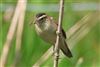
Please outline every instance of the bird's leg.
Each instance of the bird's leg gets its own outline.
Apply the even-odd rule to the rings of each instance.
[[[54,56],[55,50],[55,45],[53,45],[53,51],[52,56]]]
[[[55,45],[53,45],[53,51],[52,56],[54,56],[55,52]],[[61,59],[60,56],[59,59]]]

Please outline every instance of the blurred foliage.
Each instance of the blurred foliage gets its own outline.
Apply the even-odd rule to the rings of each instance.
[[[69,59],[65,57],[66,58],[60,58],[63,59],[59,64],[59,67],[66,67],[64,66],[71,67],[75,67],[77,63],[79,58],[82,57],[83,59],[83,61],[79,67],[100,67],[100,23],[98,23],[83,39],[77,43],[77,44],[72,50],[73,55],[74,57],[70,59]],[[44,53],[44,52],[51,46],[47,44],[49,43],[46,43],[41,39],[38,37],[34,29],[34,25],[32,26],[29,25],[31,17],[32,19],[33,17],[37,12],[31,11],[33,12],[29,11],[26,11],[24,27],[22,39],[21,53],[22,55],[20,60],[18,64],[17,63],[17,67],[31,67]],[[92,11],[73,11],[71,8],[70,4],[77,2],[86,2],[88,3],[93,2],[97,2],[100,0],[75,0],[77,1],[69,0],[65,0],[65,3],[69,5],[64,15],[63,22],[63,27],[65,30],[66,31],[71,28],[74,24],[82,18],[82,17],[91,12],[95,12],[91,10]],[[4,43],[6,39],[7,33],[8,32],[11,21],[12,20],[6,21],[4,18],[4,13],[6,12],[0,12],[0,56],[1,54]],[[16,34],[15,34],[12,44],[13,44],[10,50],[8,58],[7,65],[5,66],[9,67],[12,63],[15,56],[15,48]],[[58,0],[28,0],[28,4],[32,3],[33,4],[57,4],[59,3]],[[17,1],[18,0],[2,0],[1,2],[0,0],[0,4],[11,4],[9,3],[16,5]],[[44,63],[40,66],[42,67],[47,66],[52,67],[53,65],[53,59],[51,59],[51,57],[47,60],[48,61]],[[52,16],[57,20],[58,16],[58,12],[45,12],[49,15]],[[49,9],[48,7],[47,9]],[[99,20],[98,22],[100,22]],[[94,18],[95,20],[95,17]]]

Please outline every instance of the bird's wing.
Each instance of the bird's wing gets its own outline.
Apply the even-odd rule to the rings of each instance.
[[[63,28],[61,28],[62,35],[63,35],[66,40],[66,37],[67,39],[66,34]]]
[[[65,39],[67,38],[66,35],[66,34],[63,28],[61,28],[61,32],[62,34]],[[52,21],[53,19],[53,17],[48,16],[48,18]],[[58,23],[56,22],[54,21],[52,22],[55,22],[55,23],[58,28]]]

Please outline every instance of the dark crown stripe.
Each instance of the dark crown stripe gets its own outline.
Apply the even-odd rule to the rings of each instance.
[[[36,15],[37,19],[38,18],[44,15],[47,15],[44,13],[39,13],[37,14]]]

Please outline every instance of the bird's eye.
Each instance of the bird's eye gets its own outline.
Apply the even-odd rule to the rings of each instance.
[[[46,18],[46,16],[44,17],[42,17],[37,20],[40,22],[45,22]]]
[[[45,18],[41,18],[40,21],[44,19]]]
[[[40,23],[44,22],[44,18],[42,18],[38,20]]]
[[[39,19],[39,21],[45,21],[46,17],[42,17],[44,18]]]

